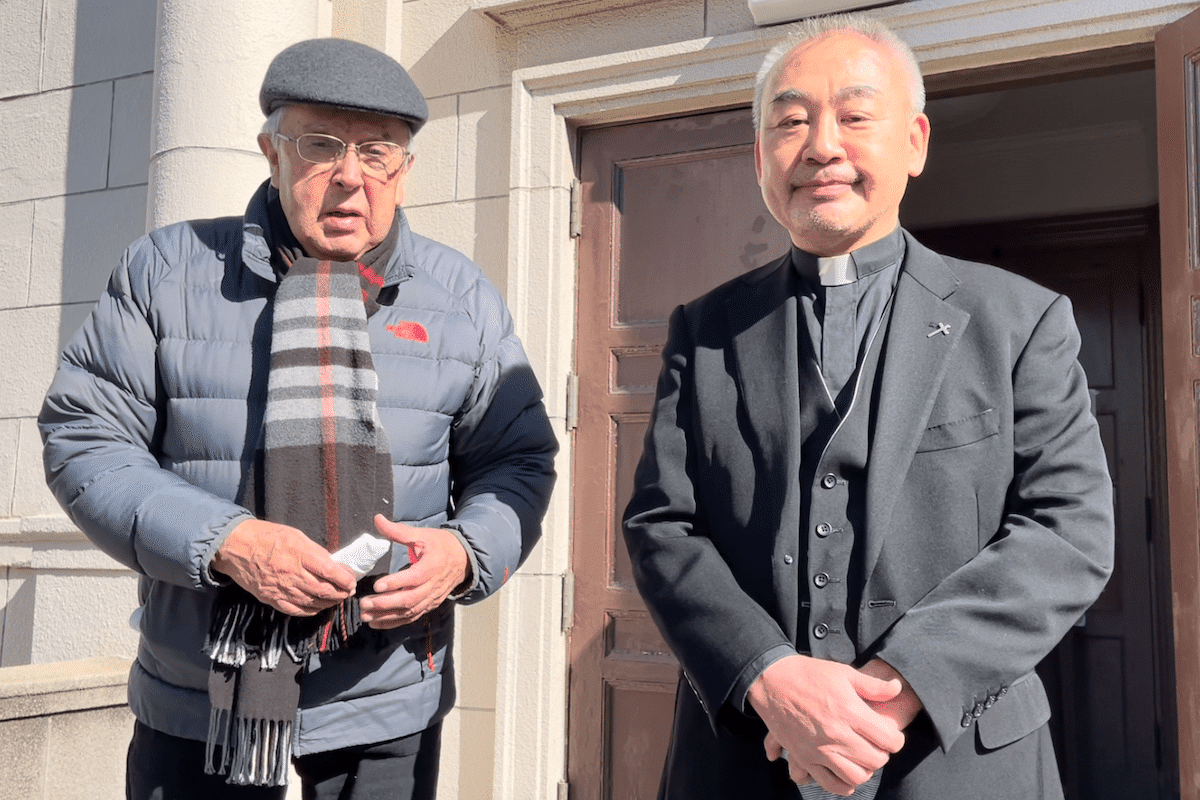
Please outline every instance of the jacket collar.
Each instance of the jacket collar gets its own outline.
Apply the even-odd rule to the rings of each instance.
[[[251,272],[273,283],[278,279],[271,264],[272,238],[267,203],[269,180],[259,186],[249,202],[243,218],[242,262]],[[399,230],[395,251],[387,266],[384,277],[384,287],[394,285],[411,277],[415,267],[413,258],[414,248],[413,236],[402,207],[397,207],[396,213]]]

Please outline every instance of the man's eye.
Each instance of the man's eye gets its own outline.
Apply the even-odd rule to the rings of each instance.
[[[364,158],[369,158],[385,160],[390,156],[393,149],[386,144],[379,142],[368,142],[359,147],[359,151]]]
[[[335,154],[341,149],[340,144],[329,139],[317,138],[313,138],[306,141],[305,145],[308,150],[314,153],[323,154]]]
[[[799,118],[788,118],[780,122],[778,127],[787,129],[788,128],[794,128],[805,125],[808,123],[807,119]]]

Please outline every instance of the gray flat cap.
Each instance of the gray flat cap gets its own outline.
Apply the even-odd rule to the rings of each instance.
[[[290,46],[276,56],[268,68],[260,91],[259,102],[264,114],[269,115],[278,107],[298,103],[324,105],[400,118],[408,123],[414,135],[429,117],[425,99],[403,67],[391,57],[369,46],[346,39],[322,38],[303,41]]]

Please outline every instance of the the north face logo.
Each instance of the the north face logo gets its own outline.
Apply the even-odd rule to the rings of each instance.
[[[428,343],[428,334],[426,329],[420,322],[406,321],[402,321],[395,324],[387,325],[386,329],[392,333],[397,338],[423,343]]]

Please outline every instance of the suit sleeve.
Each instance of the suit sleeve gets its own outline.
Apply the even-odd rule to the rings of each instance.
[[[894,667],[912,684],[946,749],[993,705],[1002,705],[1010,687],[1027,677],[1099,595],[1113,567],[1114,531],[1111,482],[1084,374],[1077,360],[1080,339],[1067,298],[1060,296],[1044,312],[1015,361],[1012,374],[1013,420],[1013,476],[1000,529],[972,559],[944,578],[890,628],[876,654]]]
[[[770,614],[743,590],[709,536],[708,521],[703,506],[703,466],[699,457],[694,414],[694,346],[687,314],[681,306],[671,317],[653,413],[624,521],[624,533],[639,591],[715,728],[723,707],[739,708],[747,686],[784,649],[793,645]]]

